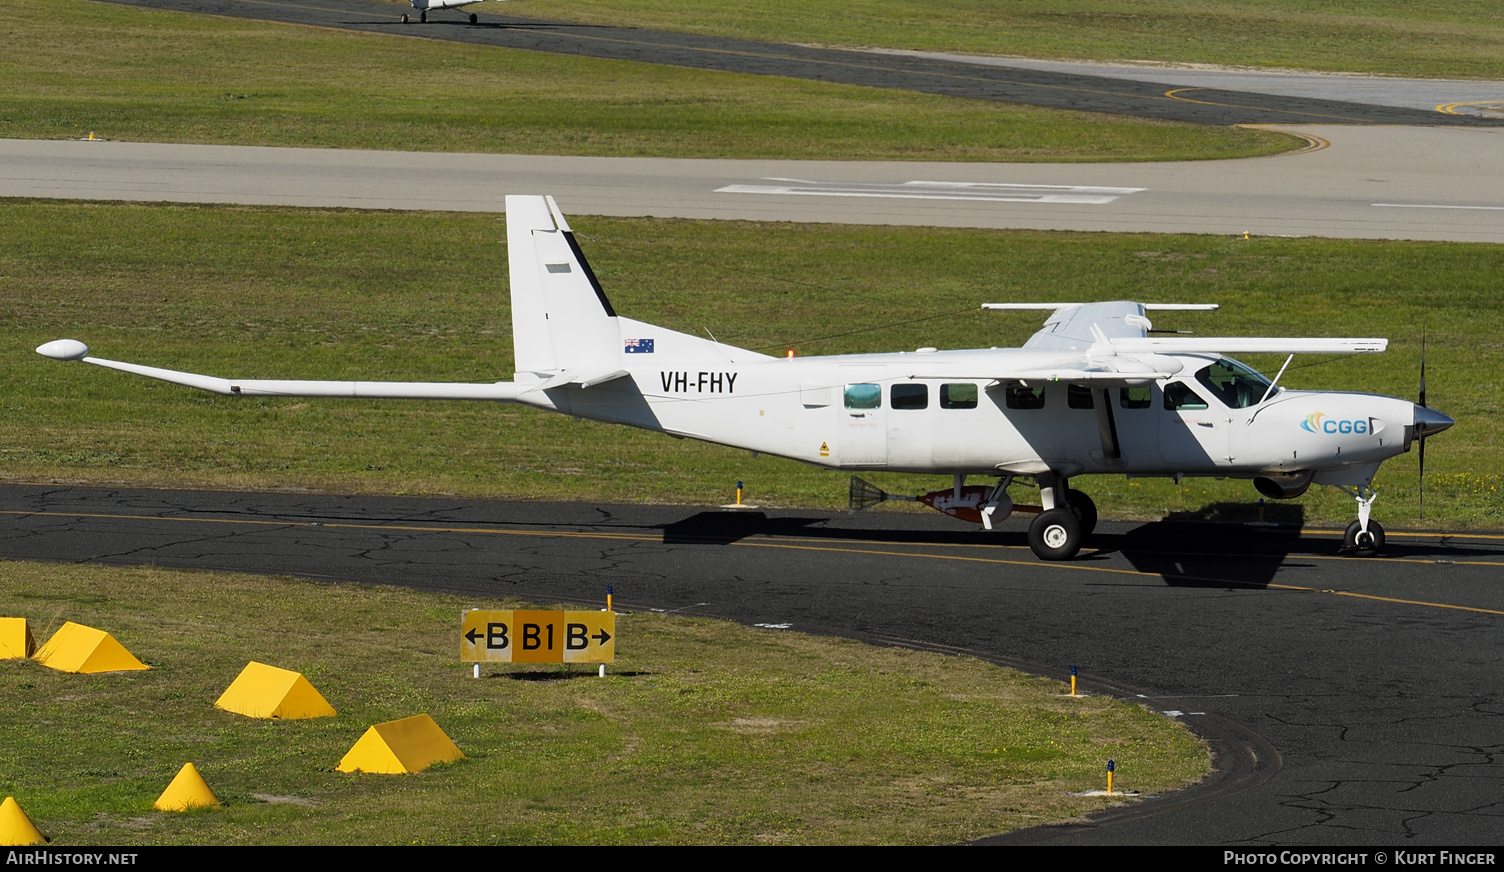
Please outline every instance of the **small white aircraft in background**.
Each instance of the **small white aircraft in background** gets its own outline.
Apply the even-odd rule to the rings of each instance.
[[[992,527],[1015,510],[1036,512],[1027,539],[1041,560],[1071,559],[1096,525],[1096,507],[1070,480],[1082,475],[1247,477],[1269,498],[1298,498],[1313,483],[1338,487],[1357,499],[1357,518],[1347,530],[1345,550],[1365,557],[1376,553],[1384,542],[1383,528],[1370,518],[1373,478],[1382,461],[1402,453],[1455,422],[1421,403],[1367,394],[1290,390],[1267,378],[1223,352],[1369,353],[1385,351],[1387,339],[1152,337],[1147,311],[1216,307],[1118,302],[990,305],[986,308],[1048,310],[1046,324],[1023,347],[806,357],[774,357],[618,316],[590,268],[564,216],[549,196],[507,196],[506,207],[516,374],[513,381],[479,384],[227,379],[94,358],[83,343],[63,338],[36,349],[52,359],[77,360],[231,396],[409,398],[505,401],[784,457],[834,469],[950,474],[954,486],[916,498],[948,514]],[[1032,481],[1039,491],[1039,507],[1014,506],[1007,490],[1018,478]],[[871,505],[888,495],[853,479],[852,507]],[[966,487],[967,476],[997,477],[995,485]]]
[[[411,6],[419,11],[419,21],[426,23],[429,10],[448,9],[457,9],[484,1],[482,0],[410,0]],[[471,12],[468,16],[469,24],[478,24],[478,16]],[[409,15],[404,13],[401,20],[405,24],[410,22]]]

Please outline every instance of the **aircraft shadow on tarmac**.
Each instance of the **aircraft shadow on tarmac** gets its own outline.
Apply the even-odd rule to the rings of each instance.
[[[1265,587],[1272,581],[1293,553],[1310,552],[1312,543],[1301,539],[1305,511],[1299,504],[1276,504],[1263,507],[1240,503],[1217,503],[1194,511],[1173,513],[1164,520],[1146,524],[1122,536],[1097,536],[1098,553],[1111,549],[1121,553],[1137,571],[1160,575],[1172,587]]]
[[[1264,586],[1271,582],[1291,555],[1311,551],[1312,542],[1301,538],[1304,513],[1298,504],[1266,508],[1264,524],[1227,522],[1251,510],[1256,518],[1257,507],[1212,505],[1118,533],[1096,532],[1089,547],[1074,562],[1104,562],[1119,553],[1139,572],[1158,574],[1171,586]],[[1027,535],[1022,529],[992,532],[843,527],[837,519],[769,516],[762,511],[704,511],[662,526],[664,544],[701,544],[728,545],[752,537],[781,538],[795,537],[868,543],[1027,547]]]

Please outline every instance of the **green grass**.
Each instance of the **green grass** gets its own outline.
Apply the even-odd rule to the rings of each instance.
[[[684,0],[518,0],[492,13],[498,16],[515,15],[734,36],[772,41],[1090,60],[1140,60],[1309,69],[1426,77],[1504,78],[1504,8],[1491,0],[1247,0],[911,0],[758,0],[754,2],[688,2]]]
[[[13,795],[54,846],[151,844],[946,843],[1060,819],[1105,807],[1111,801],[1071,794],[1101,787],[1106,759],[1119,762],[1115,788],[1155,793],[1195,781],[1209,770],[1206,748],[1177,723],[1137,705],[1062,696],[1062,685],[972,660],[688,618],[626,613],[618,618],[617,660],[603,680],[580,667],[493,665],[477,681],[457,659],[461,608],[516,606],[394,589],[167,570],[0,564],[0,614],[29,618],[40,643],[66,619],[105,629],[150,666],[150,671],[93,675],[62,674],[28,661],[0,661],[0,796]],[[333,767],[370,724],[427,712],[456,741],[468,759],[407,776],[343,775]],[[302,671],[340,715],[304,721],[254,720],[216,710],[211,704],[250,659]],[[164,815],[150,806],[184,762],[193,761],[224,806],[219,810]]]
[[[1164,160],[1238,157],[1281,152],[1301,145],[1294,137],[1263,131],[1174,124],[772,77],[729,74],[370,34],[349,33],[62,0],[40,15],[26,2],[0,0],[0,75],[6,95],[0,103],[0,137],[45,139],[95,136],[120,140],[460,152],[633,156],[1025,161]]]
[[[8,480],[51,480],[576,500],[721,504],[744,479],[753,502],[776,507],[844,507],[846,475],[781,460],[512,406],[416,401],[234,400],[93,367],[44,360],[30,349],[55,337],[81,338],[97,356],[233,377],[486,381],[512,377],[503,219],[486,215],[10,202],[0,208],[0,475]],[[1496,529],[1503,523],[1500,401],[1504,324],[1495,278],[1504,272],[1504,246],[1473,244],[803,225],[570,217],[619,313],[746,347],[811,354],[1018,345],[1040,326],[1037,314],[977,312],[981,302],[1101,299],[1222,303],[1221,313],[1164,313],[1157,322],[1205,334],[1389,336],[1390,352],[1373,358],[1298,358],[1282,383],[1295,388],[1357,390],[1413,398],[1418,380],[1420,325],[1429,329],[1428,400],[1459,423],[1428,445],[1427,524]],[[1258,501],[1248,482],[1132,480],[1102,475],[1079,480],[1110,518],[1149,518]],[[1376,514],[1389,526],[1416,525],[1416,454],[1389,460],[1378,476]],[[1309,520],[1347,524],[1352,501],[1320,487],[1300,500]],[[949,484],[938,477],[876,476],[875,482],[896,493],[919,493]],[[1282,359],[1248,357],[1272,373]],[[413,245],[414,239],[444,239],[442,246]]]

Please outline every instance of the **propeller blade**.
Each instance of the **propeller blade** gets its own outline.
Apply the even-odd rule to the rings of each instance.
[[[1418,478],[1419,516],[1420,520],[1424,521],[1424,478],[1425,456],[1425,435],[1419,436],[1418,457],[1419,473]]]
[[[1422,350],[1420,368],[1419,405],[1423,407],[1427,407],[1426,398],[1425,369],[1426,349],[1426,332],[1423,325],[1422,342]]]
[[[1424,521],[1424,487],[1425,443],[1426,433],[1425,429],[1420,429],[1418,451],[1418,503],[1419,519]],[[1426,330],[1423,324],[1422,337],[1422,349],[1420,367],[1420,376],[1418,405],[1423,408],[1427,407],[1426,400],[1425,366],[1426,354]]]

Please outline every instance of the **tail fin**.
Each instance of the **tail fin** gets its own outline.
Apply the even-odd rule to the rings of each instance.
[[[623,344],[616,314],[579,247],[568,224],[551,196],[506,196],[509,265],[516,371],[552,376],[567,372],[584,376],[610,372],[619,368]]]

